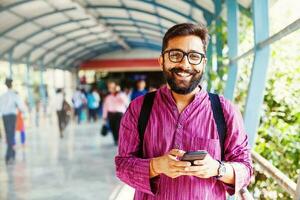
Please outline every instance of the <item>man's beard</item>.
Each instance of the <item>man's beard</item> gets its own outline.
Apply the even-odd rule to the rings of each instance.
[[[164,76],[172,91],[173,91],[178,94],[188,94],[192,92],[200,83],[203,76],[203,75],[202,71],[198,71],[194,69],[189,69],[183,70],[183,69],[178,67],[174,67],[169,70],[168,71],[165,67],[165,65],[163,62],[163,72]],[[177,72],[184,72],[189,74],[192,75],[192,76],[189,82],[180,81],[179,83],[175,83],[179,80],[176,80],[175,73],[179,73]]]

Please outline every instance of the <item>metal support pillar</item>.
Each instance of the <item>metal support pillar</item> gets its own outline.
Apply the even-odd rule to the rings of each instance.
[[[26,62],[26,79],[25,81],[27,88],[28,101],[29,109],[31,110],[33,109],[35,104],[33,96],[33,94],[31,86],[30,71],[30,66],[29,57],[28,55]]]
[[[264,46],[266,47],[259,49],[258,47],[255,51],[255,56],[251,76],[244,115],[245,125],[246,130],[249,135],[249,142],[252,147],[255,142],[256,133],[258,128],[261,114],[261,107],[263,102],[265,86],[267,77],[267,73],[269,57],[269,46]],[[269,37],[269,27],[268,4],[268,0],[252,0],[253,8],[254,34],[255,44],[257,44]]]
[[[9,73],[8,77],[12,79],[13,77],[13,51],[12,49],[9,53]]]
[[[40,86],[39,88],[42,105],[45,106],[46,104],[46,93],[44,81],[44,76],[43,78],[44,72],[43,73],[44,69],[44,64],[42,60],[40,62]]]
[[[238,8],[238,4],[236,0],[226,0],[227,10],[227,21],[228,37],[229,59],[231,60],[238,55]],[[226,84],[224,95],[226,98],[232,101],[234,98],[234,91],[236,83],[238,72],[238,66],[237,62],[230,62],[229,67],[228,78]]]
[[[296,193],[294,199],[295,200],[300,200],[300,172],[299,175],[296,188]]]

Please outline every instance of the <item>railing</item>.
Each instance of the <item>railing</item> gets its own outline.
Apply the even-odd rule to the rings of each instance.
[[[300,176],[299,174],[298,182],[297,184],[284,174],[278,169],[272,165],[269,161],[264,158],[259,154],[252,150],[252,153],[251,151],[253,161],[257,163],[260,167],[259,171],[273,178],[273,180],[277,182],[284,190],[293,196],[295,200],[300,200]]]

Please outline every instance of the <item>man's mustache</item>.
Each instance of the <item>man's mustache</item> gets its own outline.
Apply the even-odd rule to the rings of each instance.
[[[178,73],[182,72],[187,73],[191,75],[194,75],[201,72],[195,69],[185,69],[185,70],[179,67],[174,67],[168,70],[173,73]]]

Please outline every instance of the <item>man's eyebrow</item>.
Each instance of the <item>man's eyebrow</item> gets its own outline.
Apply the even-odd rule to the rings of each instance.
[[[203,54],[205,53],[201,52],[195,50],[191,50],[187,52],[191,53],[189,52],[194,53],[199,53]]]

